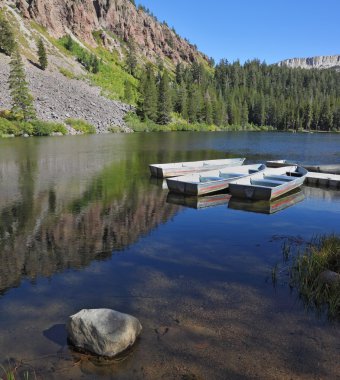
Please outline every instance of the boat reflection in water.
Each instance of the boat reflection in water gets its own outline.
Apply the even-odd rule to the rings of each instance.
[[[276,199],[272,201],[254,201],[246,199],[240,199],[232,197],[229,202],[228,207],[232,209],[260,213],[268,214],[272,214],[281,211],[298,203],[304,200],[305,196],[303,191],[300,188],[282,197]]]
[[[230,194],[223,193],[207,196],[198,197],[196,196],[186,196],[182,194],[174,193],[168,193],[167,200],[166,198],[167,203],[173,204],[180,205],[192,208],[199,209],[222,205],[228,204],[228,203],[231,198]]]
[[[158,187],[164,190],[167,190],[168,188],[167,183],[165,179],[152,176],[150,176],[149,183]]]

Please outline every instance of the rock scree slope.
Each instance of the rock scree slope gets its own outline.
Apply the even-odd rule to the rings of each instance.
[[[49,70],[43,71],[30,64],[26,64],[26,73],[32,95],[34,96],[37,114],[40,119],[58,122],[63,122],[68,118],[84,119],[96,127],[97,133],[107,133],[111,127],[118,127],[123,131],[130,132],[123,119],[126,113],[133,108],[126,104],[108,99],[101,95],[100,96],[101,88],[90,86],[86,81],[67,78],[58,72]],[[11,101],[7,83],[9,72],[9,58],[0,54],[0,109],[9,109],[11,106]]]

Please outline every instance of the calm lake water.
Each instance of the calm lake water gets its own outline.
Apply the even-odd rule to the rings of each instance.
[[[274,288],[271,279],[271,269],[282,260],[282,246],[285,241],[301,244],[320,234],[340,233],[340,191],[306,187],[291,202],[296,204],[272,214],[248,211],[252,206],[226,202],[214,207],[195,209],[201,204],[189,203],[190,207],[180,206],[181,200],[170,198],[160,182],[149,179],[149,163],[184,161],[230,157],[247,157],[249,163],[284,158],[311,163],[340,163],[340,134],[220,133],[168,133],[0,140],[0,359],[5,366],[11,361],[22,362],[20,370],[34,370],[38,379],[321,379],[340,379],[340,326],[304,306],[296,293],[289,288],[284,270]],[[141,338],[129,354],[113,362],[100,362],[73,352],[67,345],[64,325],[68,317],[82,308],[111,308],[137,316],[143,325]]]

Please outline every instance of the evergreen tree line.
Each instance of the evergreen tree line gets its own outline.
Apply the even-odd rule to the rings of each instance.
[[[245,126],[251,124],[258,126],[271,126],[279,130],[297,130],[301,129],[327,131],[340,130],[340,73],[333,70],[317,70],[295,69],[273,65],[268,65],[257,60],[248,61],[243,66],[238,62],[230,63],[226,60],[223,60],[213,68],[196,62],[189,66],[177,65],[175,75],[168,75],[165,70],[155,70],[153,66],[149,64],[142,71],[140,85],[141,98],[138,107],[138,112],[143,120],[151,120],[160,124],[165,124],[170,122],[170,112],[176,112],[184,119],[192,123],[214,124],[221,127],[230,125]]]

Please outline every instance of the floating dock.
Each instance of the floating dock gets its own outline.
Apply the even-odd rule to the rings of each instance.
[[[339,189],[340,187],[340,175],[338,175],[327,173],[312,172],[308,172],[305,180],[305,184],[310,185],[333,188],[334,189]]]

